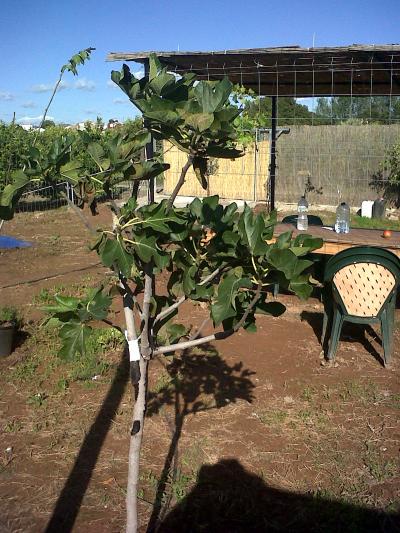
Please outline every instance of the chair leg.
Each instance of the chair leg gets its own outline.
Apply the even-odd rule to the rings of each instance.
[[[333,360],[335,357],[338,344],[343,323],[344,320],[342,315],[336,307],[334,311],[331,336],[329,348],[327,356],[328,360]]]
[[[321,338],[321,344],[322,348],[324,346],[326,333],[327,330],[328,316],[325,310],[324,311],[323,318],[323,322]]]
[[[273,297],[276,299],[278,297],[279,289],[279,283],[274,283],[273,286]]]
[[[321,299],[324,306],[323,323],[321,337],[321,345],[324,352],[326,348],[326,341],[329,340],[329,331],[331,326],[333,311],[331,302],[329,296],[328,290],[324,287],[321,292]]]
[[[381,318],[381,329],[383,349],[384,353],[384,358],[383,356],[385,366],[389,364],[391,359],[392,347],[393,333],[394,319],[395,309],[393,304],[391,300],[386,308],[382,313]]]

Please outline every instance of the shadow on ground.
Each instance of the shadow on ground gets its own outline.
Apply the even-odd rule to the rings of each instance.
[[[197,482],[192,491],[164,518],[156,533],[260,533],[264,532],[297,533],[393,533],[400,531],[399,515],[360,507],[327,498],[322,495],[299,495],[269,487],[261,477],[249,472],[235,459],[220,460],[216,465],[203,465],[198,474]]]
[[[339,345],[340,347],[340,341],[344,341],[354,343],[360,343],[368,353],[369,353],[384,367],[383,357],[375,348],[371,341],[372,339],[382,347],[382,343],[381,339],[370,325],[356,324],[345,322],[343,326],[340,338]],[[319,343],[321,343],[323,317],[323,313],[317,312],[301,311],[301,320],[308,322],[312,328]],[[325,343],[324,350],[327,354],[327,341],[329,341],[329,335],[328,335]]]
[[[186,417],[193,414],[221,408],[242,399],[250,403],[254,400],[253,391],[254,385],[250,378],[255,373],[248,369],[240,362],[231,366],[224,361],[212,345],[204,344],[199,352],[184,351],[180,356],[176,356],[168,363],[163,365],[167,379],[164,384],[155,391],[148,394],[148,401],[147,416],[151,416],[159,412],[161,408],[167,405],[173,406],[173,417],[168,417],[164,414],[171,433],[171,442],[165,458],[161,475],[157,484],[153,507],[147,530],[150,533],[158,530],[158,526],[163,519],[170,505],[172,498],[172,494],[168,489],[175,482],[179,468],[179,444]]]
[[[113,380],[94,421],[82,444],[74,464],[55,505],[53,512],[46,529],[46,533],[64,533],[72,531],[84,497],[90,481],[105,439],[122,399],[129,375],[128,360],[125,352],[118,366]]]

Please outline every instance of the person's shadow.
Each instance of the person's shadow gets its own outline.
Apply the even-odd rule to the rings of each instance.
[[[255,373],[244,367],[243,363],[239,362],[231,366],[221,358],[216,350],[210,345],[203,345],[200,352],[184,351],[180,357],[176,356],[168,363],[163,365],[168,377],[164,385],[158,388],[156,392],[149,392],[148,399],[147,416],[152,416],[160,411],[161,407],[168,405],[174,405],[173,419],[167,419],[171,434],[171,442],[165,458],[163,469],[157,485],[153,508],[147,531],[151,532],[156,530],[158,525],[165,515],[171,503],[172,494],[168,487],[175,482],[179,466],[179,460],[178,445],[182,432],[185,419],[188,415],[221,408],[240,399],[252,402],[254,385],[250,378]]]
[[[261,533],[265,532],[296,533],[394,533],[400,531],[399,515],[357,506],[332,499],[322,495],[301,495],[280,490],[268,486],[261,477],[249,472],[235,459],[226,459],[212,465],[203,465],[199,471],[196,484],[189,494],[172,509],[157,528],[157,533]]]

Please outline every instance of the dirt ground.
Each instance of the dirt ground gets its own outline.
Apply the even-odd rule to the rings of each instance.
[[[393,361],[389,368],[382,367],[380,335],[370,328],[349,327],[343,331],[335,367],[321,365],[319,340],[322,322],[322,307],[317,297],[305,303],[284,294],[278,298],[288,307],[282,318],[259,317],[257,334],[242,332],[226,340],[186,353],[153,361],[150,368],[149,401],[141,463],[140,513],[141,531],[154,530],[156,523],[161,532],[361,532],[400,532],[399,423],[400,391],[400,315],[397,309]],[[89,234],[75,214],[65,208],[41,213],[21,214],[4,226],[3,233],[33,242],[32,248],[0,251],[0,304],[14,304],[22,310],[26,325],[12,356],[0,360],[0,532],[118,532],[124,530],[124,505],[132,398],[123,351],[119,344],[99,354],[97,364],[84,378],[72,365],[63,365],[57,358],[58,339],[38,326],[44,315],[39,306],[55,291],[77,291],[107,278],[107,272],[87,246]],[[179,316],[187,323],[202,322],[206,312],[199,306],[184,305]],[[108,213],[102,205],[100,216],[90,221],[99,224],[108,221]],[[121,311],[116,304],[113,318],[121,323]]]

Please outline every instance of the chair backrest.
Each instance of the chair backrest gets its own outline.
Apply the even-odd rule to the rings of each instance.
[[[400,259],[392,253],[379,247],[364,247],[360,246],[343,251],[332,257],[328,262],[325,269],[324,281],[332,283],[334,299],[341,305],[343,312],[356,317],[376,317],[397,288],[400,281]]]
[[[308,224],[312,226],[312,225],[317,226],[322,226],[323,224],[322,220],[319,216],[313,215],[308,215]],[[282,223],[292,224],[296,226],[297,224],[297,214],[293,214],[295,215],[289,215],[285,216],[282,220]]]

